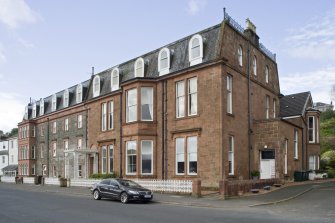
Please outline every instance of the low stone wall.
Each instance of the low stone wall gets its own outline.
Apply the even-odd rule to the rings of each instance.
[[[23,183],[28,184],[34,184],[35,180],[35,178],[33,177],[23,177]]]
[[[1,182],[10,183],[15,183],[15,177],[10,177],[2,176],[1,178]]]
[[[69,179],[68,181],[68,185],[71,186],[89,187],[93,186],[92,185],[101,181],[101,178],[100,180],[98,179]]]
[[[232,181],[224,180],[219,182],[219,190],[221,195],[225,197],[228,196],[238,196],[250,191],[252,189],[261,189],[265,186],[271,186],[275,184],[281,184],[283,183],[281,179],[265,179],[263,180],[240,180]]]

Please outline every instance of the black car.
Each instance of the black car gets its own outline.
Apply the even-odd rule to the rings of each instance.
[[[151,190],[145,188],[133,181],[124,179],[105,179],[100,182],[93,185],[91,189],[91,194],[92,192],[94,200],[99,200],[104,197],[105,198],[110,198],[119,199],[122,203],[126,203],[131,200],[142,201],[151,201],[153,198],[153,194]]]

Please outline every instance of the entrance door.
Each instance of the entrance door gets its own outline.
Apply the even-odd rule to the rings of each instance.
[[[260,168],[260,179],[268,179],[275,178],[275,152],[272,150],[268,151],[261,151]]]

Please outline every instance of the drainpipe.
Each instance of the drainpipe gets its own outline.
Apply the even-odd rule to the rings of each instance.
[[[305,170],[306,165],[307,161],[304,156],[305,156],[304,153],[305,144],[306,142],[307,143],[307,139],[304,143],[304,134],[305,128],[303,128],[302,131],[302,170]],[[306,148],[306,155],[307,153],[307,146]]]
[[[168,178],[167,174],[168,164],[168,137],[167,120],[167,82],[168,81],[164,80],[164,110],[163,114],[164,120],[164,129],[165,127],[164,134],[165,134],[164,139],[164,158],[165,156],[164,165],[164,179],[166,179]]]
[[[162,126],[161,130],[162,140],[162,146],[161,144],[162,150],[162,157],[161,155],[162,163],[162,179],[165,179],[165,162],[164,164],[165,158],[165,136],[164,132],[165,128],[165,122],[164,115],[165,117],[164,111],[165,113],[165,105],[164,101],[165,97],[164,92],[164,81],[161,82],[162,88],[162,98],[161,102],[162,114]]]
[[[49,118],[47,118],[47,177],[49,177],[50,165],[49,150],[50,150],[49,145],[50,147],[49,140]],[[43,168],[42,170],[42,176],[43,174]]]
[[[120,117],[119,121],[120,127],[119,126],[120,130],[120,178],[124,177],[123,176],[122,165],[123,164],[122,161],[123,157],[121,156],[123,155],[122,150],[123,141],[122,140],[122,114],[123,116],[122,110],[122,106],[123,94],[123,90],[121,86],[120,104]]]
[[[252,119],[251,114],[251,84],[250,65],[250,43],[248,40],[248,44],[247,61],[247,66],[248,84],[248,167],[249,179],[251,179],[251,148],[252,150],[251,141],[251,133],[252,135],[251,123]]]

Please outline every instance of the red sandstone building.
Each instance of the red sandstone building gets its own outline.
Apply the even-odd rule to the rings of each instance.
[[[116,172],[118,176],[128,178],[171,179],[201,179],[203,185],[217,185],[221,179],[235,180],[250,179],[252,171],[258,170],[262,179],[274,178],[291,179],[296,170],[318,169],[320,148],[319,141],[319,112],[312,108],[313,103],[310,92],[284,96],[280,92],[279,81],[275,56],[260,43],[256,32],[256,28],[248,19],[245,31],[226,14],[222,23],[189,36],[94,75],[88,80],[50,96],[28,104],[23,121],[19,123],[19,175],[43,175],[49,177],[87,178],[94,173],[105,173]]]

